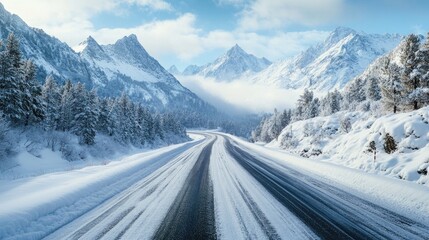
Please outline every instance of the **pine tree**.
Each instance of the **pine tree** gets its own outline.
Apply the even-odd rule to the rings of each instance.
[[[37,123],[42,121],[44,117],[44,108],[42,96],[42,88],[39,82],[35,78],[35,74],[36,70],[34,65],[32,61],[28,60],[29,61],[24,62],[22,66],[23,72],[23,78],[21,82],[22,87],[21,92],[22,90],[22,103],[23,109],[25,113],[25,120],[24,125],[27,125],[31,123]]]
[[[345,94],[347,102],[348,105],[350,109],[354,109],[357,104],[366,100],[366,95],[365,93],[364,82],[359,78],[357,79],[351,83],[349,89],[347,90],[347,94]]]
[[[7,42],[6,48],[8,53],[8,57],[9,57],[13,68],[15,69],[19,69],[21,66],[21,52],[19,48],[19,42],[17,38],[15,37],[14,33],[10,33],[8,37]]]
[[[373,101],[377,101],[381,99],[381,90],[378,83],[376,78],[375,77],[371,77],[368,81],[367,85],[366,86],[366,98]]]
[[[120,98],[116,99],[112,112],[112,120],[114,123],[114,135],[115,139],[121,143],[125,144],[129,144],[131,140],[131,132],[130,132],[132,127],[129,116],[131,113],[130,105],[130,101],[125,93],[123,93]]]
[[[74,101],[73,92],[73,86],[70,80],[67,80],[62,88],[61,93],[61,112],[60,116],[59,129],[63,131],[68,131],[71,129],[71,125],[73,118],[73,111],[72,106]]]
[[[154,122],[155,120],[152,115],[149,111],[148,109],[144,109],[143,115],[143,119],[142,130],[144,138],[147,142],[153,142],[155,139],[155,132],[154,127],[155,123]]]
[[[97,97],[95,91],[87,92],[82,83],[78,83],[73,89],[73,94],[74,100],[71,106],[72,112],[74,117],[71,124],[71,128],[72,132],[78,136],[81,144],[92,145],[95,143],[96,127],[98,114],[97,105]]]
[[[420,40],[416,35],[412,34],[406,38],[404,51],[401,60],[404,66],[403,72],[401,76],[401,81],[403,86],[402,95],[406,100],[406,105],[411,105],[414,109],[418,109],[418,99],[415,92],[420,86],[419,77],[416,70],[418,63],[416,56],[416,54],[419,49],[419,44]]]
[[[157,113],[154,117],[153,131],[154,131],[155,136],[157,136],[162,140],[164,140],[164,132],[162,128],[161,121],[161,116],[158,114]]]
[[[305,119],[309,118],[309,114],[308,113],[311,103],[313,100],[313,92],[308,90],[309,89],[305,89],[303,94],[302,94],[298,100],[296,109],[294,115],[294,120],[296,121]]]
[[[305,115],[305,119],[313,118],[319,116],[320,112],[320,102],[318,98],[314,98],[311,102],[308,107]]]
[[[382,70],[387,77],[387,80],[383,82],[381,86],[382,102],[385,108],[392,108],[393,113],[396,113],[400,104],[401,98],[400,94],[402,89],[402,85],[400,79],[401,71],[400,67],[396,64],[391,62],[387,59]]]
[[[415,70],[420,83],[420,91],[416,97],[418,97],[420,102],[424,105],[428,105],[429,103],[429,32],[427,35],[426,41],[421,45],[420,49],[416,52],[417,67]]]
[[[25,113],[23,109],[22,96],[23,94],[21,81],[22,81],[20,52],[19,49],[19,45],[18,41],[13,34],[10,34],[7,40],[6,49],[2,50],[0,54],[0,98],[0,106],[4,113],[7,119],[11,121],[14,125],[18,125],[22,122],[25,117]]]
[[[80,136],[81,140],[81,142],[87,145],[92,145],[95,143],[96,129],[96,125],[98,116],[97,103],[98,99],[96,94],[95,91],[91,91],[86,94],[84,111],[83,113],[83,117],[79,122],[80,127],[79,128],[79,132],[78,136]]]
[[[332,113],[335,113],[341,110],[342,100],[343,102],[343,97],[341,93],[336,89],[332,94],[332,97],[330,101],[330,108]]]
[[[54,79],[50,74],[46,79],[44,85],[42,89],[42,96],[45,106],[45,115],[44,126],[45,130],[51,131],[54,130],[59,129],[59,125],[61,105],[61,96],[59,90],[59,88]]]
[[[106,135],[111,136],[113,135],[113,125],[111,117],[111,104],[110,104],[108,99],[103,99],[99,101],[99,115],[97,125],[97,131],[98,131]]]

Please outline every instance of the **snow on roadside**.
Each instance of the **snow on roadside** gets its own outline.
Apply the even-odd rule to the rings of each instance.
[[[283,130],[278,139],[268,144],[267,147],[283,149],[303,156],[326,161],[349,167],[363,170],[367,172],[380,174],[428,185],[429,181],[429,158],[428,154],[429,150],[429,106],[416,111],[396,114],[391,114],[377,118],[371,117],[369,113],[359,112],[341,112],[325,117],[318,117],[292,123]],[[397,146],[397,150],[390,154],[387,153],[384,147],[387,133],[392,136]],[[374,154],[370,147],[372,140],[376,151],[376,159],[374,162]],[[346,118],[350,123],[350,130],[343,126]]]
[[[22,233],[32,229],[31,236],[43,236],[43,232],[55,230],[55,225],[63,224],[115,195],[162,166],[177,155],[201,142],[201,140],[195,140],[191,142],[171,146],[131,156],[120,161],[112,162],[106,165],[92,166],[76,170],[46,174],[41,176],[24,178],[13,180],[0,180],[0,234],[0,238]],[[45,222],[34,221],[44,216]]]
[[[321,180],[353,194],[364,199],[384,207],[387,209],[402,215],[421,222],[427,225],[429,224],[429,206],[428,202],[429,196],[429,188],[410,182],[369,173],[335,164],[329,162],[305,158],[276,149],[269,148],[250,143],[233,136],[229,136],[241,145],[262,156],[271,159],[277,163],[288,167],[292,167],[300,171],[304,171],[312,175],[318,176]]]

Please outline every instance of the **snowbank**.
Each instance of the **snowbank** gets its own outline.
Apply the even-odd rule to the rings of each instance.
[[[111,162],[105,165],[92,166],[68,171],[45,174],[40,176],[0,181],[0,239],[9,237],[37,239],[42,237],[73,220],[133,185],[169,162],[174,158],[190,148],[204,141],[200,139],[186,143],[174,145],[130,156],[119,161]],[[190,161],[190,166],[194,165]]]
[[[349,167],[363,170],[367,172],[386,175],[427,185],[429,181],[428,171],[429,167],[429,106],[416,111],[405,113],[391,114],[377,118],[371,117],[369,113],[357,112],[339,112],[331,116],[315,118],[296,122],[286,127],[277,139],[266,145],[272,148],[280,148],[302,156],[331,162]],[[393,137],[395,147],[389,155],[386,146],[387,135]]]
[[[46,132],[39,129],[35,128],[24,131],[18,130],[9,130],[9,134],[13,137],[14,153],[6,159],[0,159],[0,180],[8,180],[22,178],[56,172],[83,168],[84,167],[98,165],[105,165],[113,161],[117,161],[134,154],[165,146],[169,144],[175,144],[188,141],[190,137],[172,136],[167,136],[165,141],[158,139],[151,144],[136,147],[131,144],[120,144],[111,137],[101,134],[97,134],[95,138],[95,144],[91,146],[83,145],[79,144],[78,138],[73,134],[66,132]]]

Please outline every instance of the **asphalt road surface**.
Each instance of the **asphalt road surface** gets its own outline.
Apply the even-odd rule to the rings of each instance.
[[[367,201],[318,179],[305,172],[281,165],[254,152],[225,135],[213,133],[204,133],[205,138],[171,153],[166,153],[152,164],[158,164],[156,171],[141,173],[141,179],[133,183],[130,187],[84,213],[69,223],[60,226],[45,238],[50,239],[222,239],[231,237],[252,239],[429,239],[429,227]]]

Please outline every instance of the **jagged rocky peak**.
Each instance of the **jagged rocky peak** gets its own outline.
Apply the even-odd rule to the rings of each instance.
[[[134,63],[138,63],[142,61],[148,61],[149,58],[151,58],[147,51],[144,48],[138,40],[136,35],[134,34],[130,34],[132,35],[126,36],[116,41],[114,44],[105,46],[109,51],[125,61],[134,62]]]
[[[331,33],[327,39],[326,42],[337,42],[346,37],[352,34],[354,35],[359,33],[355,30],[347,27],[337,27]]]
[[[223,81],[229,81],[240,78],[245,75],[261,71],[267,67],[272,63],[264,58],[258,58],[253,55],[248,53],[241,48],[238,44],[236,44],[224,54],[213,62],[205,65],[201,67],[189,67],[184,71],[185,75],[189,72],[193,73],[207,77],[212,77],[218,80]]]
[[[190,65],[188,66],[184,69],[182,74],[185,75],[193,75],[198,74],[199,70],[200,72],[201,67],[196,65]]]
[[[88,36],[88,38],[84,41],[79,44],[78,47],[75,48],[76,52],[83,52],[85,50],[97,48],[101,48],[100,46],[92,36]]]
[[[227,55],[229,56],[242,55],[249,55],[237,44],[235,44],[232,48],[227,51]]]
[[[128,36],[125,36],[122,38],[116,41],[116,42],[113,46],[120,48],[124,47],[127,48],[135,50],[137,49],[142,50],[145,52],[147,52],[146,51],[139,41],[136,35],[134,34],[132,34]]]
[[[99,60],[104,60],[109,61],[110,59],[109,55],[105,52],[102,46],[98,44],[98,42],[91,36],[89,36],[86,40],[79,44],[80,45],[76,47],[73,49],[85,58],[91,58]]]
[[[176,75],[180,74],[180,72],[176,66],[174,65],[172,65],[168,70],[168,72],[174,75]]]

